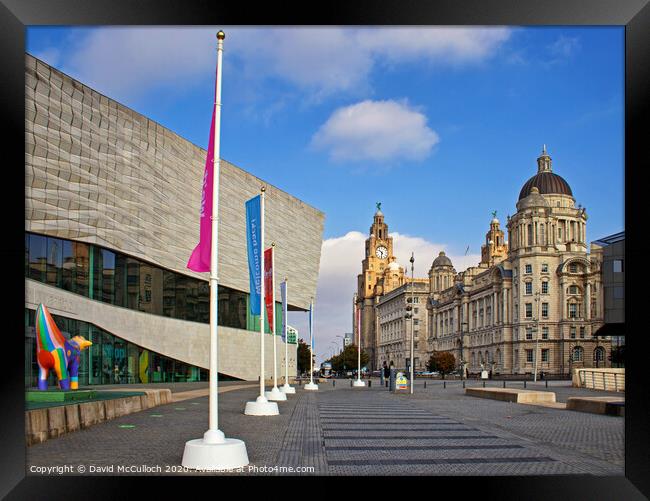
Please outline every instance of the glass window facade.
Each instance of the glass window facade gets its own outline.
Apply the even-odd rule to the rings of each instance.
[[[208,381],[208,371],[164,356],[126,341],[89,323],[53,314],[53,319],[66,339],[79,335],[92,342],[92,346],[82,352],[79,379],[80,386],[91,385],[139,383]],[[35,320],[35,310],[25,309],[25,388],[37,387],[38,367],[36,357]],[[50,388],[56,387],[56,377],[51,370],[48,382]],[[220,379],[231,379],[226,376],[219,375]]]
[[[147,313],[196,322],[209,323],[209,300],[210,294],[208,282],[168,270],[99,246],[26,232],[25,243],[25,277],[106,303]],[[259,331],[259,316],[250,315],[248,304],[249,294],[219,285],[218,292],[218,325],[247,330]],[[275,331],[279,336],[282,326],[282,305],[276,302]],[[270,333],[267,320],[265,318],[265,332]]]

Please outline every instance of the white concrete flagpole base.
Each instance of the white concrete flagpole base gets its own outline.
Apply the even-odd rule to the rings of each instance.
[[[267,391],[265,392],[265,396],[268,400],[273,401],[286,401],[287,399],[286,395],[280,391],[278,387],[274,386],[271,391]]]
[[[201,439],[194,439],[186,442],[182,461],[182,466],[190,469],[203,470],[224,470],[240,468],[249,464],[249,460],[245,443],[240,439],[225,438],[224,434],[219,430],[208,430]]]
[[[365,382],[359,379],[358,379],[354,381],[353,384],[354,387],[364,387],[366,386]]]
[[[304,389],[306,390],[310,390],[314,391],[318,390],[318,385],[312,382],[305,384]]]
[[[280,386],[280,391],[286,394],[295,394],[296,392],[295,388],[291,386],[287,383],[285,383],[281,388]]]
[[[266,398],[262,396],[258,396],[256,401],[247,402],[246,405],[244,415],[263,416],[270,416],[279,415],[279,411],[278,406],[276,402],[269,402]]]

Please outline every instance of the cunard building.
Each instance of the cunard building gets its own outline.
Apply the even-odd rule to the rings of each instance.
[[[507,240],[495,212],[481,250],[481,263],[458,273],[449,258],[442,252],[433,260],[423,294],[422,279],[415,278],[417,307],[425,312],[425,318],[405,318],[411,295],[410,282],[392,254],[392,239],[388,236],[382,213],[378,209],[366,247],[366,257],[359,280],[358,300],[362,310],[362,341],[369,350],[375,367],[394,360],[396,367],[405,367],[410,353],[410,335],[414,331],[415,369],[422,368],[433,350],[453,352],[459,366],[472,373],[485,369],[497,374],[527,374],[537,370],[549,374],[568,374],[574,367],[609,367],[610,339],[594,335],[603,323],[602,266],[602,247],[594,242],[588,246],[586,239],[587,212],[576,201],[568,183],[552,170],[552,161],[545,148],[537,161],[537,173],[524,183],[519,195],[515,214],[506,218]]]

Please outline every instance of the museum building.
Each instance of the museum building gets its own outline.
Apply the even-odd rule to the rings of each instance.
[[[82,355],[79,385],[192,381],[207,380],[209,360],[209,274],[192,272],[185,265],[199,237],[199,215],[206,151],[159,124],[84,85],[26,53],[25,192],[25,387],[35,386],[38,372],[34,326],[35,311],[40,303],[48,307],[65,338],[80,334],[94,344]],[[266,186],[266,247],[275,242],[276,298],[280,298],[279,282],[286,276],[289,284],[289,310],[306,312],[316,289],[322,241],[324,213],[230,163],[221,160],[219,211],[219,377],[256,380],[259,374],[259,317],[250,315],[244,203]],[[296,374],[296,335],[289,337],[289,372]],[[265,342],[267,378],[272,374],[273,342]],[[278,363],[284,373],[284,345],[278,337]],[[281,306],[276,302],[275,333],[281,331]],[[301,232],[295,231],[295,221],[301,222]]]

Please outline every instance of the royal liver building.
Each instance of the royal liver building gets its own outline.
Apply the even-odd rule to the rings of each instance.
[[[537,160],[537,173],[523,185],[516,206],[517,212],[507,219],[507,241],[495,212],[482,247],[480,264],[457,273],[450,259],[443,252],[434,259],[428,275],[426,296],[421,289],[423,279],[415,278],[419,296],[420,318],[406,319],[400,312],[411,298],[410,279],[391,261],[397,280],[389,292],[366,282],[369,270],[359,276],[359,292],[366,321],[362,325],[364,337],[371,345],[375,367],[393,361],[398,367],[407,365],[410,352],[410,332],[414,331],[416,369],[422,368],[433,350],[453,352],[459,367],[473,374],[483,369],[499,374],[526,374],[537,370],[549,374],[567,374],[575,367],[609,367],[610,340],[594,335],[603,322],[603,303],[601,283],[602,248],[593,242],[588,250],[586,239],[587,210],[576,204],[571,188],[563,178],[552,171],[552,161],[545,148]],[[377,229],[377,215],[372,229]],[[382,271],[388,272],[389,262]],[[410,327],[411,320],[419,324]]]

